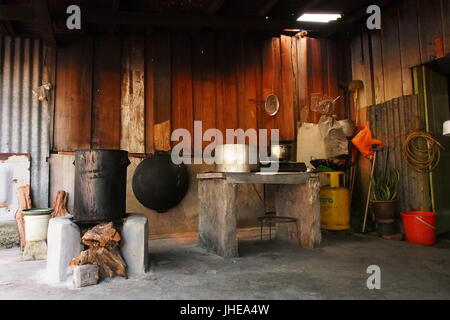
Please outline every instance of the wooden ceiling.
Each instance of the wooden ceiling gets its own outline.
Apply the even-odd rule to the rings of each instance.
[[[41,37],[48,45],[56,46],[58,39],[71,34],[80,34],[110,32],[116,33],[127,32],[148,32],[155,28],[183,29],[193,31],[204,28],[281,33],[285,29],[299,29],[306,30],[316,36],[332,34],[336,32],[348,30],[351,25],[360,21],[364,17],[367,6],[371,4],[378,4],[384,7],[393,0],[275,0],[88,0],[0,0],[0,33],[22,36],[30,36]],[[297,17],[304,12],[341,12],[345,17],[337,22],[327,24],[296,22]],[[82,30],[78,31],[68,30],[65,25],[67,17],[66,8],[73,4],[80,5],[82,18]]]

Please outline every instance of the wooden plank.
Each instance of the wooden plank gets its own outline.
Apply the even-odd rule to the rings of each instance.
[[[295,36],[291,38],[292,42],[291,59],[292,63],[293,83],[293,94],[294,102],[293,106],[294,114],[294,137],[298,136],[297,135],[297,123],[300,121],[299,106],[298,83],[298,58],[297,60],[298,55],[297,51],[298,45],[297,46],[299,38]]]
[[[214,38],[212,34],[208,33],[206,34],[196,35],[193,40],[193,46],[192,59],[193,63],[192,67],[193,71],[193,91],[194,113],[194,120],[202,121],[203,131],[205,131],[210,128],[216,128],[216,93],[215,89],[216,85],[215,80],[215,51]],[[203,146],[209,145],[209,142],[203,142]]]
[[[265,108],[265,99],[263,95],[263,90],[262,81],[263,77],[262,58],[262,51],[263,37],[259,36],[256,36],[255,41],[255,58],[256,62],[255,69],[256,76],[255,80],[256,88],[256,116],[255,129],[259,129],[259,118],[261,117],[261,113],[265,113],[264,106]],[[259,130],[258,135],[259,137]]]
[[[385,94],[386,101],[402,96],[402,66],[400,54],[399,32],[398,25],[398,8],[393,8],[384,13],[383,23],[383,27],[381,31],[382,35],[383,47],[382,46],[383,56],[384,78]]]
[[[411,195],[413,194],[412,189],[410,184],[411,178],[408,174],[408,168],[405,156],[403,152],[403,144],[407,137],[409,133],[407,129],[406,118],[405,114],[407,109],[405,106],[409,106],[409,101],[411,101],[411,96],[405,96],[399,100],[399,106],[398,110],[399,114],[398,121],[400,130],[399,135],[400,146],[398,150],[400,155],[400,165],[399,169],[401,180],[400,179],[401,190],[402,196],[401,196],[404,207],[403,209],[408,211],[412,210],[411,205]]]
[[[331,39],[326,42],[327,48],[327,53],[326,60],[328,65],[326,78],[327,84],[327,93],[330,97],[335,98],[340,97],[339,88],[338,67],[338,63],[337,58],[343,53],[338,52],[336,42]],[[335,113],[339,119],[344,119],[344,101],[345,97],[341,96],[339,100],[336,102]]]
[[[310,90],[310,94],[323,94],[324,92],[323,76],[322,53],[322,49],[321,44],[319,39],[308,38],[308,86]],[[320,115],[316,112],[310,110],[310,122],[316,123],[319,121]]]
[[[425,5],[421,5],[418,11],[419,17],[420,45],[421,50],[422,54],[422,63],[430,62],[435,59],[437,55],[435,47],[435,42],[438,38],[442,38],[443,36],[442,14],[441,7],[441,0],[428,0]]]
[[[100,36],[95,39],[94,46],[94,61],[93,88],[92,134],[92,148],[116,149],[120,149],[121,113],[120,97],[121,87],[121,41],[117,37],[109,36]]]
[[[443,19],[444,25],[443,23],[444,43],[444,52],[447,56],[450,52],[450,2],[448,1],[442,1],[442,9]]]
[[[372,59],[374,78],[375,103],[378,104],[382,103],[386,101],[385,95],[384,80],[383,53],[382,50],[381,33],[380,31],[376,31],[371,33],[372,52]]]
[[[153,39],[151,35],[150,35],[145,38],[145,82],[144,80],[145,93],[145,152],[149,154],[153,154],[155,150],[154,133],[154,63],[155,65],[154,56],[154,46]]]
[[[262,54],[261,52],[262,62],[262,99],[266,100],[269,95],[274,93],[275,80],[274,59],[274,53],[272,45],[272,38],[266,38],[262,40],[261,46]],[[263,110],[259,114],[259,128],[269,130],[273,129],[275,125],[274,117],[269,115]],[[268,142],[270,139],[270,133],[268,130]],[[260,107],[263,108],[263,106]]]
[[[191,38],[183,34],[177,34],[173,36],[173,43],[172,52],[173,52],[172,67],[172,131],[181,128],[186,129],[193,134],[193,92],[191,59]]]
[[[261,100],[258,96],[257,77],[256,73],[259,66],[260,68],[260,57],[254,37],[244,37],[244,58],[243,63],[244,70],[243,70],[245,82],[245,95],[244,93],[245,102],[243,108],[239,109],[239,120],[240,128],[246,130],[251,128],[256,129],[258,128],[257,121],[258,109],[261,104]]]
[[[324,94],[328,94],[328,66],[329,68],[328,61],[328,40],[326,39],[319,39],[319,44],[321,49],[322,69],[322,80],[323,92]]]
[[[256,68],[258,67],[260,56],[255,43],[255,39],[249,36],[241,35],[240,42],[238,57],[238,118],[239,128],[245,130],[258,128],[258,108],[263,104],[261,100],[257,95],[258,90],[256,82]]]
[[[363,78],[362,79],[364,83],[365,100],[366,100],[364,107],[376,104],[376,101],[374,92],[373,73],[372,74],[373,57],[371,54],[370,39],[371,39],[368,33],[365,33],[361,35],[362,37],[362,46],[364,60],[362,66],[363,70],[362,74]]]
[[[91,38],[85,38],[83,39],[74,39],[64,47],[59,49],[57,56],[57,71],[56,80],[58,84],[56,88],[55,115],[54,146],[56,151],[71,151],[83,148],[90,148],[91,124],[92,71],[93,47]]]
[[[421,57],[419,36],[418,23],[418,13],[415,1],[409,1],[401,4],[398,11],[399,27],[400,52],[402,64],[403,95],[413,95],[413,77],[411,68],[421,64]]]
[[[236,57],[237,63],[237,91],[238,113],[238,127],[244,129],[245,119],[244,115],[246,102],[245,97],[245,39],[242,34],[238,39],[238,45],[236,48],[234,56]]]
[[[216,74],[216,121],[217,127],[226,138],[226,129],[234,129],[238,128],[238,113],[237,90],[237,61],[233,58],[232,58],[239,44],[233,36],[222,34],[216,37],[216,67],[217,65]]]
[[[350,119],[351,105],[351,96],[348,92],[348,85],[352,79],[351,58],[351,51],[349,43],[350,38],[347,34],[336,39],[338,56],[338,70],[339,92],[340,97],[341,95],[341,100],[343,111],[343,117],[346,119]]]
[[[356,36],[352,39],[351,44],[352,70],[353,80],[360,80],[364,82],[365,78],[365,67],[364,69],[365,59],[363,50],[362,39],[362,34]],[[359,90],[358,97],[358,108],[360,109],[368,106],[366,98],[366,93],[365,82],[364,84],[364,89]],[[355,108],[353,100],[353,94],[351,94],[352,98],[352,110],[351,115],[352,113],[352,119],[356,119],[357,115],[355,113]]]
[[[171,43],[170,34],[165,33],[154,34],[154,46],[153,50],[154,56],[154,110],[154,141],[156,150],[168,151],[171,147],[170,141],[171,129],[172,125],[171,124]]]
[[[280,130],[280,141],[291,141],[295,140],[294,115],[294,79],[292,57],[292,42],[291,37],[282,35],[280,38],[281,64],[281,78],[282,92],[280,102],[280,109],[276,117],[276,125]]]
[[[297,64],[298,68],[298,79],[297,83],[298,85],[299,107],[300,121],[309,121],[309,98],[308,75],[308,48],[307,46],[308,42],[306,38],[298,38],[297,56],[298,62]]]
[[[130,36],[124,40],[122,63],[121,114],[121,133],[120,148],[132,153],[145,153],[144,113],[144,105],[145,101],[144,96],[144,55],[145,41],[143,37],[137,36]]]

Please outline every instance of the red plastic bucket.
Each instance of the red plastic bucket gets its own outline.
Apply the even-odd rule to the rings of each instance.
[[[407,242],[423,245],[433,245],[436,241],[436,217],[437,213],[431,212],[414,211],[410,212],[401,213],[406,237]]]

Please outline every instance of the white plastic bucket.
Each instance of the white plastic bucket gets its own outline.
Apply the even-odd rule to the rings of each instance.
[[[26,241],[37,241],[46,240],[48,227],[50,217],[49,213],[44,215],[24,215],[25,227],[25,237]]]

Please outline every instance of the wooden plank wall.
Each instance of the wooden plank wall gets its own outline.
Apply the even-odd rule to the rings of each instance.
[[[401,96],[413,94],[413,81],[411,68],[426,63],[450,53],[450,5],[448,1],[436,0],[425,1],[417,0],[406,0],[397,5],[385,9],[382,13],[382,30],[369,32],[354,36],[351,41],[351,61],[353,79],[363,81],[365,86],[360,95],[359,106],[363,108],[388,101]]]
[[[396,168],[400,174],[400,179],[398,189],[401,212],[414,211],[424,211],[429,210],[430,204],[430,200],[427,191],[429,187],[428,182],[428,175],[417,172],[409,168],[402,150],[404,140],[408,134],[416,129],[421,127],[420,120],[420,111],[418,97],[414,95],[403,96],[384,103],[375,105],[368,108],[368,118],[373,124],[371,128],[375,136],[383,141],[387,147],[384,151],[378,153],[376,169],[376,174],[380,175],[388,168]]]
[[[203,32],[196,34],[154,32],[149,35],[132,35],[121,38],[101,35],[90,38],[81,38],[70,42],[58,51],[54,127],[53,152],[69,152],[82,148],[121,148],[136,154],[150,154],[157,150],[169,150],[173,144],[170,140],[171,132],[178,128],[185,128],[192,132],[194,120],[202,120],[204,130],[211,128],[228,129],[279,128],[281,141],[295,141],[297,121],[318,121],[318,115],[309,112],[310,93],[324,93],[332,96],[345,95],[342,84],[347,82],[350,76],[350,49],[346,50],[341,41],[282,36],[278,37],[266,37],[259,35]],[[274,118],[264,112],[264,100],[270,92],[277,94],[280,100],[280,111]],[[337,114],[343,119],[347,113],[342,98],[338,104]]]

